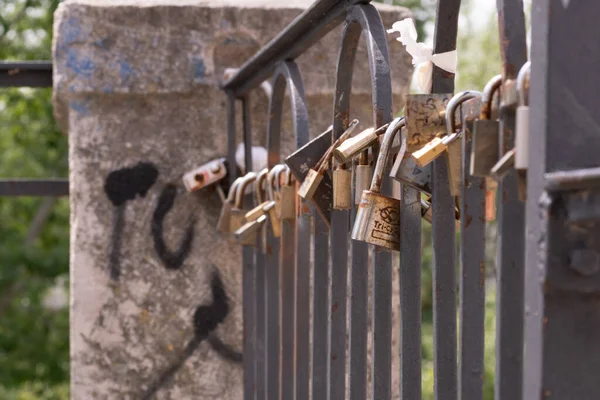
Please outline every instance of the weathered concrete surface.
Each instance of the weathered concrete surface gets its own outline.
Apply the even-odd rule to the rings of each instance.
[[[71,198],[71,349],[72,399],[240,399],[242,387],[241,368],[234,355],[242,349],[240,249],[218,237],[214,228],[221,204],[212,190],[192,195],[184,192],[180,177],[186,171],[210,159],[226,154],[225,97],[216,87],[225,68],[239,66],[303,10],[309,1],[161,1],[77,1],[61,3],[55,19],[55,108],[58,121],[69,135]],[[331,123],[335,70],[341,29],[335,30],[298,60],[305,84],[313,137]],[[371,119],[371,99],[365,48],[358,50],[352,111],[367,126]],[[410,60],[397,41],[390,39],[395,112],[401,111],[410,73]],[[252,94],[254,144],[265,144],[267,96],[259,89]],[[380,7],[386,27],[407,15],[405,8]],[[284,123],[283,156],[293,148],[290,118]],[[219,352],[219,341],[234,353]]]

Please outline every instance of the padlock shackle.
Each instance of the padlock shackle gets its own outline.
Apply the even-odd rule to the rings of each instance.
[[[269,170],[268,168],[264,168],[263,170],[258,173],[256,178],[255,185],[256,187],[255,192],[257,204],[262,204],[264,201],[264,197],[263,192],[266,192],[266,190],[263,190],[263,185],[268,176]]]
[[[492,103],[494,96],[495,92],[501,87],[503,78],[502,74],[498,74],[488,81],[485,86],[482,93],[481,104],[480,119],[485,120],[491,119],[492,107]]]
[[[393,120],[389,125],[383,137],[381,145],[370,188],[370,191],[380,192],[384,174],[384,171],[388,161],[390,150],[391,150],[393,141],[396,135],[406,124],[405,117],[400,117]]]
[[[270,200],[273,201],[275,200],[274,193],[274,183],[275,177],[278,177],[281,169],[284,168],[284,164],[276,164],[269,172],[267,178],[267,189]]]
[[[463,91],[454,95],[449,101],[446,108],[446,124],[447,134],[451,135],[456,132],[456,119],[455,115],[458,108],[462,103],[470,99],[482,97],[482,93],[477,91]]]
[[[322,175],[325,171],[325,167],[333,155],[333,151],[346,139],[350,136],[359,124],[359,119],[353,119],[350,123],[347,129],[338,138],[334,140],[332,144],[325,153],[314,168],[318,173]]]
[[[226,203],[233,204],[233,203],[235,199],[238,187],[241,182],[243,178],[241,177],[237,177],[239,178],[235,179],[230,188],[226,199]]]
[[[257,174],[254,172],[249,172],[243,177],[240,183],[236,192],[236,197],[234,207],[238,209],[242,208],[243,201],[243,197],[247,186],[256,180]]]
[[[283,171],[280,172],[283,173],[284,173],[284,185],[287,186],[292,186],[293,176],[291,172],[291,169],[286,165]]]
[[[520,106],[529,106],[529,100],[528,96],[530,79],[531,63],[530,61],[527,61],[522,67],[519,72],[517,78],[517,83],[518,101]]]

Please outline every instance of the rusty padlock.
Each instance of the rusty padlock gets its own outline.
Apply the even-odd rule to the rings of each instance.
[[[235,201],[233,209],[231,210],[231,214],[229,228],[229,232],[232,233],[241,227],[245,222],[245,215],[247,211],[244,210],[244,198],[246,189],[251,183],[255,181],[257,174],[253,172],[249,172],[243,177],[237,188]]]
[[[401,146],[390,173],[390,177],[404,184],[406,184],[416,189],[430,195],[432,190],[431,185],[431,165],[427,165],[423,167],[419,167],[413,158],[408,155],[408,146],[407,129],[401,129]],[[405,118],[402,122],[400,128],[405,122]]]
[[[329,161],[332,156],[333,152],[337,146],[349,137],[359,123],[358,119],[354,119],[344,133],[337,139],[333,143],[316,165],[308,171],[298,190],[298,195],[305,200],[311,200],[323,178],[329,164]]]
[[[229,190],[228,195],[222,207],[219,218],[217,224],[217,230],[222,233],[229,233],[230,222],[232,209],[235,201],[236,193],[238,187],[243,178],[239,177],[232,184]]]
[[[346,164],[357,155],[377,143],[379,136],[385,132],[389,124],[386,124],[378,128],[369,128],[361,132],[355,136],[344,140],[338,147],[334,149],[333,154],[337,161],[341,164]]]
[[[380,193],[385,170],[394,138],[403,123],[402,118],[396,118],[389,125],[384,135],[371,184],[370,189],[363,191],[351,235],[352,239],[365,242],[388,249],[399,251],[400,247],[400,200],[385,196]]]
[[[499,152],[499,122],[496,120],[492,120],[492,104],[495,92],[501,87],[502,81],[502,75],[500,74],[491,79],[484,88],[482,96],[482,105],[479,119],[474,122],[472,141],[472,148],[470,166],[470,175],[478,177],[485,177],[490,176],[491,169],[498,160]]]
[[[281,195],[281,205],[280,218],[283,220],[294,220],[297,216],[297,201],[296,184],[292,176],[290,169],[286,166],[284,170],[284,182],[280,189]]]
[[[266,168],[259,172],[255,181],[255,198],[257,206],[256,206],[245,214],[246,221],[253,221],[257,219],[261,216],[265,214],[264,207],[269,201],[265,200],[265,196],[263,194],[263,186],[267,178],[269,170]]]
[[[354,171],[355,175],[354,190],[354,201],[357,206],[359,204],[362,196],[362,192],[369,189],[372,180],[373,174],[373,166],[369,163],[368,150],[364,150],[360,155],[358,163],[355,167]]]
[[[448,132],[448,136],[444,138],[444,142],[447,147],[447,154],[450,191],[452,196],[459,196],[460,194],[463,175],[462,174],[462,140],[457,140],[464,135],[464,127],[457,133],[456,112],[462,103],[470,99],[477,98],[481,98],[482,94],[476,91],[463,91],[452,97],[447,106],[446,113],[446,124]]]
[[[351,197],[352,193],[352,172],[342,164],[338,164],[333,173],[333,208],[337,210],[346,209],[350,209],[352,205]]]

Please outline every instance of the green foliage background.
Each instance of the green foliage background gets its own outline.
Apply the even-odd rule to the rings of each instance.
[[[53,206],[44,226],[34,240],[28,239],[30,225],[40,207],[48,199],[0,197],[0,400],[51,400],[68,399],[69,360],[68,333],[68,310],[51,311],[42,306],[43,296],[47,290],[68,277],[69,206],[67,199],[60,199]],[[67,138],[59,132],[52,115],[51,89],[0,89],[0,177],[67,177]],[[13,0],[0,3],[0,60],[46,60],[51,58],[52,16],[59,0]],[[474,30],[472,18],[476,0],[463,1],[460,35],[458,43],[459,63],[457,79],[457,90],[469,88],[481,89],[489,78],[500,72],[497,26],[494,14],[489,16],[489,23],[484,30]],[[433,398],[432,338],[431,315],[432,298],[431,287],[431,231],[424,223],[423,294],[424,338],[423,342],[424,370],[423,390],[425,399]],[[486,399],[493,399],[494,308],[493,291],[488,294],[486,321],[486,368],[485,375]],[[423,38],[435,15],[435,0],[408,0],[394,2],[411,8],[416,18],[419,37]]]

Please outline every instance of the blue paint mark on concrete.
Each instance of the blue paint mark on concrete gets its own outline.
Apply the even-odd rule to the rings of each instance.
[[[194,78],[196,80],[200,80],[204,78],[205,77],[206,69],[204,62],[202,58],[193,58],[192,60],[193,64]]]
[[[75,100],[71,100],[69,103],[69,107],[78,114],[84,116],[89,114],[88,101]]]
[[[73,17],[69,17],[64,23],[62,27],[61,34],[59,35],[60,41],[57,45],[56,50],[56,57],[55,55],[57,61],[61,59],[65,53],[68,53],[69,47],[73,44],[78,42],[83,43],[87,38],[87,34],[82,27],[81,21],[77,18]]]
[[[90,58],[86,56],[80,56],[78,52],[75,48],[69,48],[67,52],[67,61],[66,66],[70,69],[76,74],[87,78],[91,78],[93,73],[96,68],[95,62]]]
[[[130,78],[134,76],[135,76],[135,72],[131,65],[128,62],[124,61],[120,61],[119,63],[120,73],[120,77],[122,81],[126,81]]]

